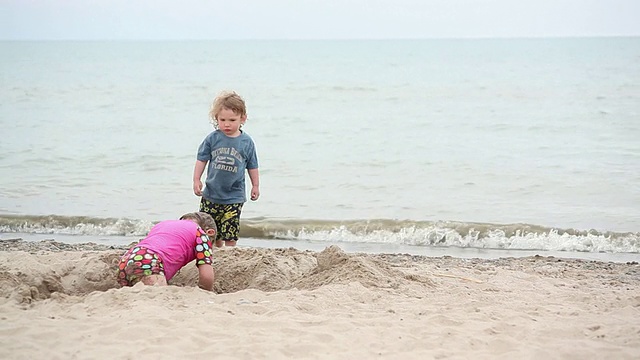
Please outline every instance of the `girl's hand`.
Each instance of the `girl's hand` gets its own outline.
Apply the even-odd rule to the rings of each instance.
[[[202,191],[203,185],[201,181],[202,180],[194,180],[193,187],[194,194],[197,196],[202,196]]]
[[[252,186],[251,195],[251,200],[254,201],[258,199],[260,195],[260,193],[259,186]]]

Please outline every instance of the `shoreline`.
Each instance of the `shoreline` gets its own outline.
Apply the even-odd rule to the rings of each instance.
[[[640,253],[587,252],[520,249],[500,249],[446,246],[422,246],[382,243],[344,242],[335,242],[300,240],[270,239],[242,238],[237,247],[242,248],[261,248],[265,249],[284,248],[293,248],[303,251],[310,250],[319,252],[332,245],[340,247],[344,251],[348,253],[383,254],[406,254],[433,257],[441,257],[446,256],[469,259],[480,258],[484,259],[519,258],[535,256],[577,259],[593,261],[623,263],[634,262],[640,262]],[[88,244],[94,244],[99,247],[126,249],[144,237],[124,236],[70,235],[58,234],[2,233],[0,233],[0,247],[3,241],[14,241],[18,240],[31,243],[48,242],[60,243],[63,248],[72,245],[79,249]]]

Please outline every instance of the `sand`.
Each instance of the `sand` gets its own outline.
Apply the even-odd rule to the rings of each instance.
[[[51,241],[35,242],[8,240],[0,242],[0,359],[182,359],[198,357],[221,359],[640,359],[640,266],[637,262],[611,263],[537,256],[491,260],[388,254],[345,253],[336,245],[319,252],[284,249],[239,248],[215,251],[217,278],[214,293],[196,288],[196,267],[190,263],[165,287],[139,285],[120,289],[115,280],[116,262],[125,249],[88,244],[68,245]]]

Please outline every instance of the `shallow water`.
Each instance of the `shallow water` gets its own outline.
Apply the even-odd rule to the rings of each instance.
[[[505,223],[544,228],[544,242],[556,241],[551,229],[630,233],[630,247],[613,245],[617,252],[638,251],[640,205],[640,85],[640,38],[586,38],[570,39],[359,41],[123,42],[0,42],[2,75],[0,122],[3,136],[0,145],[0,215],[16,215],[28,222],[40,215],[75,217],[128,219],[139,222],[142,234],[152,223],[195,210],[199,199],[192,194],[191,178],[197,145],[212,128],[207,119],[208,105],[219,90],[232,87],[246,98],[250,116],[245,129],[257,143],[261,174],[261,199],[244,205],[243,219],[277,223],[282,219],[304,224],[295,229],[295,239],[352,242],[380,242],[380,237],[370,232],[347,241],[339,225],[345,221],[377,221],[452,222],[500,230]],[[311,234],[299,231],[323,221],[336,222],[329,232]],[[556,247],[582,251],[572,238]],[[429,235],[420,235],[408,242],[431,242]],[[512,244],[513,238],[505,235],[498,244]],[[385,236],[401,246],[407,239]],[[552,249],[528,244],[519,248]],[[15,232],[21,229],[7,226],[2,231]],[[70,232],[49,228],[39,232]],[[460,246],[458,238],[445,246]],[[36,231],[30,222],[26,232]]]

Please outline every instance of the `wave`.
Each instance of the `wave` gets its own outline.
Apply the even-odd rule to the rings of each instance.
[[[151,228],[156,222],[122,218],[100,218],[81,216],[37,215],[0,215],[0,233],[24,233],[47,234],[84,235],[117,236],[145,236]]]
[[[418,246],[493,249],[626,253],[640,253],[640,232],[601,232],[593,230],[559,229],[530,224],[499,224],[444,221],[418,221],[383,219],[338,221],[334,220],[254,218],[242,220],[240,236],[258,239],[316,241],[335,243],[343,242],[356,243],[374,243]],[[121,218],[98,218],[81,216],[35,215],[0,215],[0,233],[22,233],[143,237],[156,222],[142,220]]]

